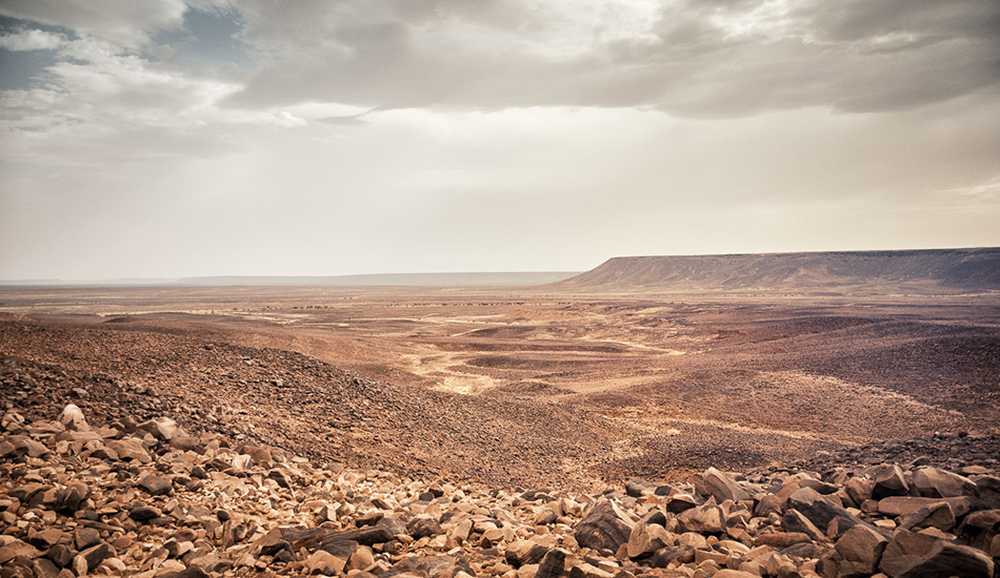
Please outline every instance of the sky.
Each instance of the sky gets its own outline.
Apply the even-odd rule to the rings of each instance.
[[[979,246],[1000,246],[1000,3],[993,0],[368,0],[246,0],[0,0],[0,280],[162,278],[208,275],[326,275],[389,272],[585,270],[615,255],[683,254]]]

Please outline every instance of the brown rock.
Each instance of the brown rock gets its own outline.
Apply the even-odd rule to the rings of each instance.
[[[83,527],[84,528],[77,528],[74,532],[74,544],[78,550],[83,550],[97,544],[101,541],[100,533],[96,529]]]
[[[903,528],[910,530],[932,527],[945,531],[949,531],[955,526],[956,518],[950,504],[944,501],[926,505],[915,511],[902,517],[899,524]]]
[[[953,511],[958,518],[968,513],[971,507],[971,501],[968,497],[947,498],[941,499],[905,496],[896,496],[880,500],[877,505],[877,511],[883,514],[893,516],[899,516],[912,513],[923,507],[942,501],[948,502],[951,506]]]
[[[593,506],[585,517],[577,524],[574,534],[579,545],[599,550],[607,550],[614,552],[623,544],[627,542],[632,528],[635,523],[631,517],[613,501],[607,498],[602,498]]]
[[[722,502],[728,499],[735,501],[748,499],[749,495],[729,476],[713,467],[709,467],[708,469],[695,479],[695,486],[699,493],[706,497],[713,496],[718,502]]]
[[[46,557],[54,563],[58,567],[63,568],[70,565],[76,553],[69,546],[62,544],[57,544],[48,549]]]
[[[873,498],[877,500],[891,496],[901,496],[906,495],[909,491],[909,487],[905,480],[902,470],[898,465],[886,465],[879,470],[875,477],[872,493]]]
[[[437,520],[429,516],[417,516],[409,521],[407,525],[407,529],[410,535],[415,539],[419,539],[424,537],[435,536],[444,532]]]
[[[148,473],[140,478],[138,482],[138,486],[151,495],[156,496],[167,495],[171,493],[173,489],[173,483],[171,478],[161,475],[152,473]]]
[[[333,575],[340,574],[346,566],[347,561],[342,559],[322,550],[314,551],[305,561],[304,565],[309,574],[316,574]]]
[[[755,545],[765,545],[777,548],[784,548],[798,543],[810,541],[810,536],[802,532],[773,532],[758,535],[755,540]]]
[[[518,540],[508,546],[505,555],[506,561],[516,568],[528,564],[535,564],[541,561],[544,556],[548,552],[549,548],[528,540]]]
[[[87,549],[80,552],[73,560],[73,567],[78,575],[82,575],[97,569],[101,562],[112,554],[111,546],[102,542]]]
[[[953,544],[930,536],[901,529],[897,531],[885,549],[879,566],[880,570],[892,578],[948,578],[954,576],[960,576],[970,578],[992,578],[995,564],[984,552],[969,547]]]
[[[838,576],[870,575],[875,572],[878,567],[879,561],[887,544],[888,540],[877,531],[867,526],[858,524],[843,534],[835,545],[836,552],[840,556]]]
[[[701,506],[687,510],[676,517],[680,528],[686,531],[705,533],[720,533],[725,529],[724,522],[725,517],[721,508],[716,505],[712,500]]]
[[[859,520],[844,508],[834,503],[828,498],[823,496],[811,488],[801,488],[793,493],[789,498],[789,506],[799,511],[819,529],[825,533],[835,521],[835,535],[839,536],[859,522]]]
[[[976,484],[967,478],[938,468],[927,467],[918,469],[913,475],[912,480],[914,487],[921,496],[933,498],[939,498],[954,497],[966,495],[971,496],[976,494]]]
[[[4,564],[18,557],[33,559],[42,555],[42,552],[33,546],[20,540],[15,539],[12,542],[0,548],[0,564]]]
[[[548,551],[541,561],[534,578],[557,578],[565,573],[565,562],[568,552],[562,549],[557,548]]]
[[[627,544],[627,555],[631,558],[639,558],[650,555],[661,548],[671,545],[675,542],[675,537],[658,524],[647,524],[639,523],[634,525],[629,537]]]

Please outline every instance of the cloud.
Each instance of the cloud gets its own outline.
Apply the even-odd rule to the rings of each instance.
[[[786,108],[824,106],[848,112],[904,109],[949,99],[998,83],[1000,75],[1000,3],[971,0],[944,3],[905,0],[830,2],[743,1],[687,2],[577,2],[565,4],[518,0],[472,3],[455,0],[300,2],[290,6],[251,0],[239,5],[246,24],[244,38],[260,56],[260,68],[229,101],[233,106],[264,107],[306,100],[327,100],[374,107],[430,107],[462,109],[496,109],[511,106],[649,106],[679,114],[699,116],[741,115]]]
[[[41,50],[52,50],[60,47],[66,39],[63,35],[42,30],[34,29],[29,29],[0,35],[0,48],[16,52],[21,52]]]
[[[131,0],[5,0],[0,6],[0,15],[61,27],[129,47],[139,47],[148,43],[152,35],[157,31],[181,26],[186,6],[184,0],[149,0],[138,2]]]

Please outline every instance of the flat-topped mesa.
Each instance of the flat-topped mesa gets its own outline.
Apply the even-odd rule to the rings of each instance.
[[[734,292],[764,290],[824,291],[854,289],[877,292],[891,292],[902,290],[921,292],[962,292],[1000,289],[1000,248],[917,250],[706,255],[614,257],[591,270],[555,283],[550,287],[569,290],[609,292],[648,291],[684,291],[689,290]]]
[[[168,416],[137,423],[126,418],[113,427],[92,426],[77,406],[67,406],[57,420],[28,421],[12,410],[0,417],[0,562],[4,576],[35,577],[98,575],[158,577],[281,575],[412,576],[427,578],[501,577],[506,578],[632,578],[637,576],[745,578],[759,576],[863,576],[880,572],[892,578],[957,575],[991,578],[1000,552],[1000,484],[994,460],[952,472],[915,463],[854,466],[831,465],[824,474],[775,467],[743,475],[711,468],[687,482],[660,486],[637,480],[595,496],[410,479],[389,473],[318,466],[281,449],[237,442],[219,434],[190,435]]]

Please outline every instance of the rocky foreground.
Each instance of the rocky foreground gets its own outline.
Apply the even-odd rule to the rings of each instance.
[[[1000,479],[995,458],[951,472],[913,463],[830,468],[824,474],[773,468],[742,476],[710,468],[686,483],[659,486],[635,481],[595,496],[429,483],[382,472],[323,468],[279,449],[241,443],[214,433],[191,435],[166,416],[137,423],[125,416],[112,426],[92,427],[78,406],[68,404],[58,417],[29,421],[11,409],[0,418],[0,576],[38,577],[91,575],[165,577],[304,575],[405,577],[606,578],[640,576],[715,576],[722,578],[765,576],[995,576],[1000,548]]]

